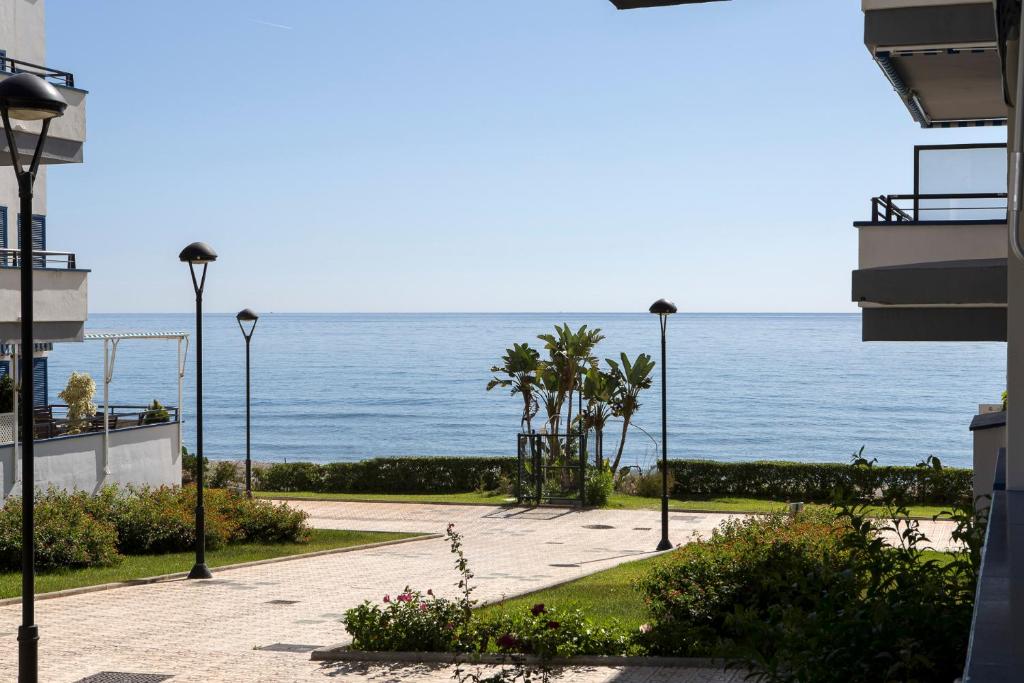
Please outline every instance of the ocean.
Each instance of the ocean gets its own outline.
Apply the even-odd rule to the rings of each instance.
[[[979,404],[997,402],[1005,384],[1005,343],[862,343],[858,314],[681,314],[668,320],[669,457],[726,460],[776,459],[845,462],[860,448],[883,464],[914,464],[931,454],[950,466],[971,466],[971,436],[967,427]],[[532,342],[561,322],[600,328],[607,338],[596,349],[602,359],[647,352],[660,359],[658,319],[648,314],[267,314],[260,319],[252,343],[252,453],[256,461],[342,461],[394,455],[514,455],[521,401],[500,390],[486,391],[490,368],[513,342]],[[244,342],[233,315],[209,314],[204,323],[205,452],[212,459],[241,459],[245,449]],[[176,402],[176,343],[168,341],[128,340],[119,343],[110,403]],[[656,368],[654,386],[644,394],[627,442],[624,464],[653,465],[660,435],[660,368]],[[102,403],[102,342],[56,345],[49,362],[49,400],[54,403],[71,370],[89,372],[98,382],[96,403]],[[88,331],[193,331],[194,315],[91,315]],[[185,391],[185,442],[194,448],[194,346],[189,352]],[[606,448],[617,439],[620,427],[612,423],[605,434]]]

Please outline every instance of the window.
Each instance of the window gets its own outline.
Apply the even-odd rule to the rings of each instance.
[[[6,58],[6,51],[0,48],[0,71],[6,72],[9,70],[7,65]]]
[[[46,406],[48,403],[48,358],[33,358],[33,402],[35,406]]]
[[[7,233],[7,206],[0,206],[0,248],[7,248],[8,244]],[[2,264],[6,265],[6,259],[4,259]]]

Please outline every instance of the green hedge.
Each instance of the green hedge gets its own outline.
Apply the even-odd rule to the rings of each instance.
[[[883,489],[904,491],[902,498],[908,504],[946,504],[958,502],[972,495],[972,471],[968,469],[895,466],[854,467],[848,464],[830,463],[806,463],[771,461],[739,462],[721,462],[701,460],[669,460],[669,467],[676,481],[671,496],[682,499],[694,496],[724,495],[794,501],[829,503],[833,501],[836,490],[843,489],[855,492],[862,499],[872,499]]]
[[[70,493],[53,487],[37,495],[35,509],[36,567],[42,571],[115,564],[123,555],[160,554],[189,551],[195,546],[196,487],[171,487],[129,489],[110,486],[93,496],[81,491]],[[212,489],[205,493],[206,545],[211,549],[237,543],[307,542],[310,530],[306,513],[281,504],[273,504],[228,491]],[[0,507],[0,571],[15,571],[21,562],[21,499],[12,495]]]
[[[468,492],[480,489],[492,490],[498,487],[501,477],[515,477],[517,462],[515,458],[461,457],[396,457],[374,459],[356,462],[338,462],[322,464],[303,462],[273,464],[259,469],[256,479],[257,488],[261,490],[287,492],[305,491],[323,493],[365,493],[436,494]]]

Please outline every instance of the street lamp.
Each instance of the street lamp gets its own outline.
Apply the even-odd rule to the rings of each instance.
[[[21,334],[22,470],[22,623],[18,630],[19,652],[19,683],[36,683],[38,676],[38,628],[34,622],[34,487],[33,360],[33,255],[32,222],[33,188],[51,120],[63,115],[68,103],[53,85],[33,74],[23,73],[5,79],[0,84],[0,113],[18,185],[20,204],[20,272]],[[41,121],[41,128],[28,169],[23,169],[11,121]]]
[[[212,575],[205,562],[205,518],[203,501],[204,483],[202,402],[202,299],[208,264],[217,260],[217,253],[208,245],[201,242],[194,242],[183,249],[179,255],[179,260],[189,264],[193,284],[196,297],[196,463],[197,498],[196,509],[196,532],[195,563],[188,576],[189,579],[211,579]],[[201,276],[197,278],[195,266],[202,266]]]
[[[246,451],[245,470],[246,492],[247,497],[252,498],[251,477],[251,436],[250,381],[250,342],[259,317],[252,309],[246,308],[236,314],[236,319],[245,339],[246,347]],[[246,330],[245,323],[251,323],[250,327]]]
[[[662,416],[662,489],[661,524],[662,537],[657,547],[658,552],[668,550],[673,547],[668,537],[668,525],[669,507],[668,484],[667,443],[667,378],[666,355],[666,336],[668,316],[677,313],[677,305],[666,299],[659,299],[650,306],[649,312],[659,316],[661,335],[661,366]]]

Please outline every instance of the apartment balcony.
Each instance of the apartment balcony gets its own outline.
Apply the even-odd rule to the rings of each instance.
[[[78,268],[75,254],[68,252],[46,251],[34,251],[34,337],[37,342],[53,342],[82,341],[87,314],[88,270]],[[0,249],[0,342],[15,343],[20,342],[20,266],[18,249]]]
[[[925,128],[971,125],[1005,125],[1008,110],[1004,91],[1003,66],[999,46],[1000,36],[1004,37],[1008,27],[998,21],[993,0],[862,0],[865,23],[864,39],[866,47],[916,122]]]
[[[41,160],[41,164],[81,163],[83,159],[83,150],[86,137],[86,103],[87,91],[76,88],[73,74],[22,61],[5,56],[0,56],[0,81],[18,73],[26,72],[38,75],[56,86],[69,104],[64,115],[52,120]],[[29,161],[36,145],[41,124],[37,122],[12,121],[16,143],[25,163]],[[11,162],[5,135],[0,135],[0,165],[10,166]]]
[[[101,409],[79,433],[69,434],[66,405],[36,406],[34,444],[36,486],[53,486],[69,490],[83,490],[94,493],[106,485],[163,486],[178,485],[181,481],[181,431],[177,407],[165,407],[166,413],[156,420],[147,406],[108,406],[105,418]],[[20,495],[22,488],[20,450],[15,439],[15,413],[1,413],[0,418],[0,500],[11,495]]]
[[[1005,186],[1005,145],[941,145],[915,147],[915,192],[872,197],[870,220],[855,222],[859,241],[858,268],[852,275],[852,299],[862,308],[862,336],[865,341],[1006,341],[1007,253],[1006,192],[925,192],[921,189],[963,187],[972,190]]]

